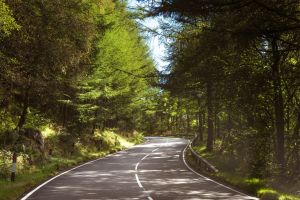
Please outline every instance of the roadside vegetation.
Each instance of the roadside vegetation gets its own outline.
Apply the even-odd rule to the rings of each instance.
[[[240,153],[234,154],[227,152],[223,151],[221,145],[217,145],[214,153],[207,151],[204,143],[192,147],[201,157],[205,159],[219,170],[219,172],[213,174],[206,172],[202,169],[197,167],[197,165],[189,157],[189,162],[193,167],[198,168],[199,171],[214,179],[224,183],[232,186],[237,189],[241,190],[248,194],[256,196],[263,200],[275,199],[284,200],[300,200],[299,191],[300,183],[290,182],[286,182],[284,185],[279,183],[276,179],[271,178],[251,178],[251,166],[246,166],[245,160]],[[216,143],[220,144],[220,140],[217,140]]]
[[[11,158],[12,156],[10,151],[0,151],[0,166],[1,170],[0,175],[0,200],[12,200],[16,199],[29,190],[51,177],[72,167],[91,160],[103,157],[107,155],[130,147],[143,141],[143,137],[140,132],[117,134],[117,130],[108,130],[102,131],[96,130],[94,135],[87,134],[86,136],[80,139],[78,137],[72,144],[72,136],[57,131],[48,127],[42,132],[45,139],[45,152],[52,151],[50,155],[41,154],[39,150],[33,148],[21,151],[18,157],[16,181],[11,183],[10,179],[11,165]]]
[[[197,135],[197,151],[220,169],[218,177],[265,199],[296,199],[300,197],[300,20],[299,1],[277,0],[243,1],[219,0],[212,1],[200,0],[172,0],[158,1],[138,0],[147,3],[135,13],[127,11],[127,1],[102,0],[0,0],[0,192],[0,198],[5,197],[13,199],[32,186],[66,167],[122,149],[140,141],[142,137],[140,133],[164,135]],[[161,36],[169,46],[166,59],[170,64],[160,74],[156,69],[135,17],[165,17],[159,29],[151,32]],[[17,179],[12,183],[8,182],[11,166],[11,157],[15,152],[18,158]]]
[[[239,182],[241,187],[248,180],[250,187],[258,187],[252,193],[265,196],[271,199],[278,199],[276,192],[289,194],[300,197],[300,79],[300,28],[299,1],[271,0],[249,1],[239,0],[235,1],[219,0],[212,1],[198,0],[185,1],[181,0],[151,1],[145,0],[148,6],[144,16],[166,17],[161,26],[161,37],[167,37],[166,41],[169,45],[167,58],[171,64],[166,68],[162,78],[162,85],[163,89],[160,114],[162,132],[178,132],[197,133],[199,144],[205,145],[205,151],[220,170],[220,175],[233,182]],[[272,187],[275,191],[267,189]]]
[[[0,0],[0,133],[0,200],[11,200],[16,199],[26,191],[50,177],[70,167],[86,161],[104,156],[129,147],[143,140],[142,132],[147,131],[148,118],[153,117],[153,113],[149,112],[152,100],[159,92],[155,87],[158,77],[153,61],[149,56],[148,49],[130,12],[126,11],[126,3],[122,1],[102,0],[55,0],[51,1],[37,0],[32,1]],[[14,182],[10,181],[13,153],[17,156],[16,178]]]

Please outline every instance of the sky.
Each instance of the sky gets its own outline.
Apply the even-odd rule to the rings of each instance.
[[[148,47],[149,46],[152,58],[153,58],[156,64],[157,69],[161,72],[164,68],[166,66],[170,63],[166,61],[164,61],[164,57],[166,57],[166,47],[162,40],[159,36],[155,36],[155,35],[148,33],[146,39]],[[159,22],[157,18],[148,18],[148,19],[141,21],[138,22],[141,23],[143,27],[148,27],[146,28],[154,29],[159,28]],[[141,5],[142,3],[136,1],[138,0],[128,0],[128,3],[130,8],[134,8],[138,6],[136,5]]]

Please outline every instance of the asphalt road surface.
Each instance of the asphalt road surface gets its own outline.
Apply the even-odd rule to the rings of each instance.
[[[24,196],[21,200],[105,200],[110,200],[114,199],[125,200],[143,199],[148,200],[197,200],[201,199],[206,200],[242,200],[257,199],[248,196],[223,185],[215,182],[190,170],[187,166],[183,158],[183,152],[188,142],[185,139],[173,138],[149,137],[147,142],[124,151],[90,162],[59,175],[46,182]]]

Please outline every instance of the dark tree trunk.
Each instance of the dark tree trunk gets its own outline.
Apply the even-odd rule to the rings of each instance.
[[[67,105],[65,104],[63,104],[63,122],[62,126],[65,127],[66,126],[67,116]]]
[[[282,91],[281,79],[280,68],[280,63],[281,57],[279,53],[277,40],[275,37],[272,41],[272,54],[273,58],[272,73],[273,84],[274,94],[273,98],[274,98],[275,123],[276,147],[276,156],[278,164],[280,167],[282,173],[285,166],[285,152],[284,145],[285,141],[284,130],[284,107]]]
[[[214,142],[215,140],[218,136],[217,127],[218,126],[217,121],[217,115],[215,111],[214,114],[214,135],[215,133],[214,138]]]
[[[172,118],[172,127],[171,128],[173,132],[176,132],[176,117],[174,116],[172,116],[171,120]]]
[[[296,156],[295,167],[295,173],[296,175],[299,171],[300,167],[300,104],[298,107],[298,111],[297,116],[296,125],[294,129],[293,138],[296,144],[295,146],[296,150],[296,154],[295,158]]]
[[[22,105],[23,103],[22,108],[22,112],[20,116],[20,118],[18,122],[17,128],[20,129],[23,127],[26,121],[27,113],[28,115],[29,99],[29,94],[28,94],[29,92],[27,88],[24,92],[22,102],[23,100]]]
[[[212,93],[212,84],[209,79],[209,81],[207,81],[207,114],[208,112],[207,120],[208,130],[207,141],[207,145],[206,147],[209,152],[213,151],[214,133],[213,134],[214,128],[213,124],[214,116],[213,112]]]
[[[180,116],[176,115],[176,131],[177,133],[180,129],[179,130],[180,124],[179,126],[180,120],[179,122],[179,117]]]
[[[203,115],[200,107],[201,105],[200,99],[198,99],[198,138],[200,142],[203,142],[203,117],[202,117]]]
[[[93,135],[95,131],[97,128],[97,121],[98,113],[98,109],[96,109],[94,115],[95,119],[92,124],[92,130],[91,134]]]
[[[190,114],[188,108],[187,110],[187,114],[185,115],[187,115],[186,119],[186,123],[187,133],[189,134],[191,132],[190,121]]]
[[[168,130],[169,131],[173,130],[172,129],[172,116],[168,114],[167,118]]]
[[[221,138],[220,127],[220,120],[218,116],[216,114],[215,125],[216,129],[215,130],[215,134],[216,136],[214,137]]]
[[[233,125],[232,120],[232,108],[230,107],[232,107],[230,104],[228,112],[228,116],[227,120],[226,127],[228,134],[231,130]]]

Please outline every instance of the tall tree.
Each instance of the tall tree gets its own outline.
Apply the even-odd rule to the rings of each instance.
[[[185,23],[195,23],[195,21],[209,22],[204,24],[204,27],[211,32],[223,34],[228,33],[236,41],[236,45],[245,49],[255,45],[259,52],[268,54],[267,61],[272,75],[273,95],[274,123],[276,143],[275,151],[278,165],[283,169],[285,165],[285,120],[284,101],[282,87],[282,63],[286,55],[295,51],[299,50],[298,38],[300,29],[299,2],[295,1],[273,1],[269,0],[257,1],[241,1],[221,0],[213,1],[193,0],[188,2],[181,0],[170,0],[166,1],[153,1],[150,10],[149,15],[167,15],[173,17],[179,21]]]
[[[41,99],[46,97],[49,89],[53,92],[55,92],[51,89],[58,88],[63,79],[72,76],[81,70],[79,63],[86,58],[91,48],[91,44],[95,30],[92,13],[92,8],[95,3],[84,1],[29,1],[11,1],[7,2],[11,9],[16,21],[21,27],[19,31],[13,32],[10,36],[2,40],[0,50],[6,57],[11,58],[11,62],[7,63],[5,72],[2,76],[2,81],[5,81],[6,88],[7,92],[13,95],[15,100],[23,105],[20,106],[21,112],[18,124],[19,129],[25,124],[27,112],[29,106],[37,107],[42,106],[41,101],[36,105],[31,105],[34,99]]]

